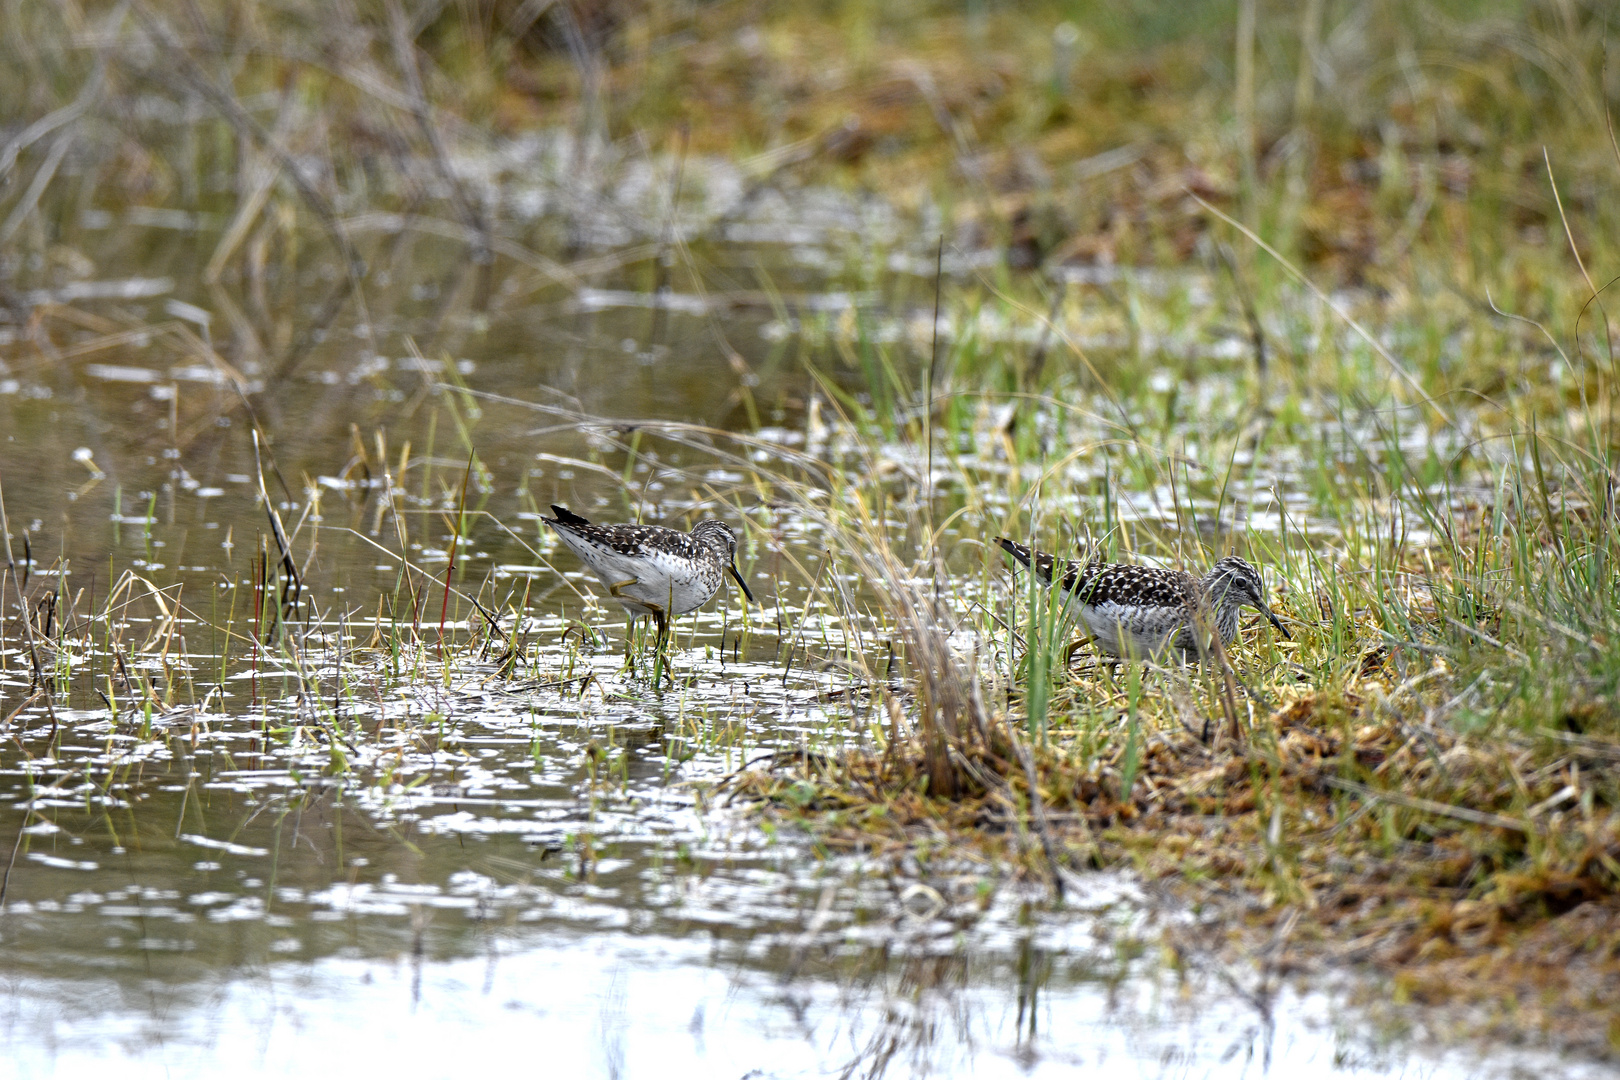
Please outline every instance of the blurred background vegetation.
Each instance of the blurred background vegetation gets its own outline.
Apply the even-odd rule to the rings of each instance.
[[[1606,60],[1616,8],[1598,0],[1221,0],[1207,3],[804,0],[282,0],[256,3],[201,0],[6,0],[0,47],[0,122],[6,126],[4,238],[18,231],[31,182],[21,163],[73,176],[79,205],[225,209],[252,192],[246,159],[280,145],[304,164],[303,213],[387,202],[448,201],[468,228],[488,229],[491,208],[431,171],[386,195],[375,180],[379,163],[441,160],[453,148],[555,128],[633,154],[716,154],[746,161],[761,181],[848,185],[913,210],[960,244],[998,246],[1014,269],[1064,263],[1165,264],[1190,258],[1211,220],[1190,194],[1218,203],[1333,284],[1411,288],[1414,265],[1476,298],[1489,278],[1524,315],[1547,315],[1541,259],[1567,260],[1570,246],[1549,179],[1549,161],[1575,245],[1590,265],[1614,265],[1616,153],[1607,106],[1620,92],[1620,68]]]

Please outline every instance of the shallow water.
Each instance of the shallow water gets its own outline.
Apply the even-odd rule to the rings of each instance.
[[[67,220],[61,240],[99,271],[67,282],[40,268],[23,296],[46,320],[2,327],[0,479],[14,547],[31,608],[53,592],[75,619],[115,601],[115,618],[70,627],[71,645],[42,656],[61,687],[52,708],[33,698],[30,648],[8,594],[0,694],[0,843],[16,838],[0,918],[0,1056],[20,1075],[201,1075],[392,1069],[435,1077],[519,1062],[564,1076],[1064,1075],[1086,1065],[1112,1076],[1476,1076],[1544,1062],[1447,1058],[1365,1028],[1324,988],[1285,986],[1246,1004],[1256,971],[1167,967],[1160,932],[1192,917],[1107,874],[1060,908],[968,854],[936,850],[925,864],[830,854],[728,802],[724,776],[774,753],[866,740],[869,720],[838,663],[847,648],[826,597],[794,570],[821,557],[814,528],[759,501],[735,463],[624,431],[606,432],[453,387],[592,414],[750,431],[814,454],[838,453],[838,429],[818,427],[800,333],[867,310],[876,335],[915,340],[918,310],[839,270],[878,220],[871,205],[820,192],[791,209],[764,199],[704,253],[706,273],[730,289],[657,295],[656,252],[643,251],[563,292],[503,263],[481,283],[456,242],[419,236],[370,248],[369,324],[344,314],[285,378],[230,327],[246,313],[267,343],[296,336],[334,278],[315,262],[271,288],[265,311],[245,284],[210,289],[199,281],[221,221],[196,215],[92,212]],[[673,687],[659,691],[620,659],[620,613],[535,519],[554,500],[598,518],[676,521],[692,508],[742,507],[754,523],[739,558],[761,605],[746,613],[730,592],[681,627]],[[263,472],[311,591],[292,650],[250,646],[266,619],[252,610],[267,532],[250,429],[231,378],[199,352],[198,339],[229,352],[269,441]],[[521,665],[505,670],[467,602],[442,598],[452,547],[445,514],[477,514],[456,551],[456,588],[523,620]],[[1256,529],[1306,504],[1288,475],[1267,475],[1232,493]],[[1162,523],[1217,503],[1167,489],[1119,499],[1115,513]],[[1094,509],[1102,467],[1076,459],[1050,494],[1052,514]],[[590,255],[646,243],[651,225],[623,219],[582,237]],[[914,445],[890,444],[880,480],[928,472]],[[1006,468],[987,452],[971,462],[993,506]],[[930,261],[898,245],[889,262],[926,274]],[[943,468],[928,482],[949,500],[962,475]],[[557,211],[514,191],[509,203],[538,218]],[[975,544],[961,544],[952,569],[983,563]],[[1333,428],[1351,465],[1354,430]]]
[[[74,1075],[114,1063],[134,1075],[295,1074],[310,1063],[446,1077],[474,1067],[529,1062],[563,1075],[790,1076],[842,1075],[1057,1076],[1086,1065],[1120,1076],[1483,1075],[1466,1063],[1428,1059],[1360,1032],[1323,992],[1285,985],[1260,1010],[1233,989],[1258,989],[1256,973],[1205,960],[1179,974],[1163,967],[1156,942],[1163,926],[1197,922],[1144,896],[1124,875],[1095,874],[1057,910],[1042,891],[999,880],[994,868],[943,852],[897,876],[884,860],[817,856],[800,837],[770,832],[690,781],[720,775],[815,720],[816,686],[804,679],[787,691],[702,717],[690,703],[650,701],[627,707],[540,691],[423,690],[407,681],[377,693],[379,707],[352,718],[364,731],[385,720],[339,782],[319,776],[331,748],[298,734],[277,747],[241,719],[202,712],[159,721],[134,736],[92,713],[58,717],[73,731],[53,757],[7,769],[5,801],[34,810],[7,896],[0,1044],[19,1076]],[[734,665],[721,682],[760,679],[758,666]],[[757,732],[725,746],[728,730],[744,724]]]

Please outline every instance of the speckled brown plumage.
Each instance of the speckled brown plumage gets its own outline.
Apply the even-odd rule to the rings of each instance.
[[[751,603],[753,597],[735,568],[736,537],[726,524],[716,519],[701,520],[688,534],[662,527],[633,524],[597,525],[559,505],[552,505],[555,519],[541,519],[599,578],[631,618],[650,614],[658,625],[661,637],[667,630],[668,619],[699,608],[715,594],[729,571]]]
[[[1205,619],[1222,642],[1229,643],[1236,637],[1240,607],[1255,606],[1286,638],[1288,634],[1264,600],[1264,585],[1256,568],[1239,557],[1222,558],[1202,579],[1178,570],[1091,561],[1058,560],[1053,556],[999,536],[995,541],[1023,567],[1032,567],[1037,579],[1050,586],[1056,574],[1068,606],[1086,626],[1101,650],[1115,656],[1154,657],[1170,646],[1187,658],[1196,657],[1206,646],[1196,632],[1200,619]]]

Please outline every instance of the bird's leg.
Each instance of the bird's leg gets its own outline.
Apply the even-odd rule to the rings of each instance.
[[[654,689],[658,688],[664,675],[668,673],[668,658],[665,653],[668,636],[668,618],[662,609],[654,608],[652,613],[657,629],[655,638],[654,681]]]
[[[632,577],[609,585],[609,594],[616,599],[620,599],[622,590],[638,583],[640,579]],[[632,649],[633,634],[636,615],[627,608],[626,659],[630,657]]]
[[[1064,658],[1064,665],[1066,669],[1072,664],[1073,655],[1082,648],[1092,643],[1094,639],[1088,634],[1077,639],[1069,644],[1065,651]]]

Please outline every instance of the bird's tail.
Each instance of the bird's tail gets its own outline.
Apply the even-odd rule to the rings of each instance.
[[[563,506],[552,504],[551,508],[556,516],[555,523],[565,525],[586,525],[591,524],[589,520],[572,512],[567,508]]]
[[[1033,568],[1034,573],[1043,584],[1051,584],[1055,562],[1054,556],[1037,550],[1004,537],[998,537],[993,541],[1025,568]]]

